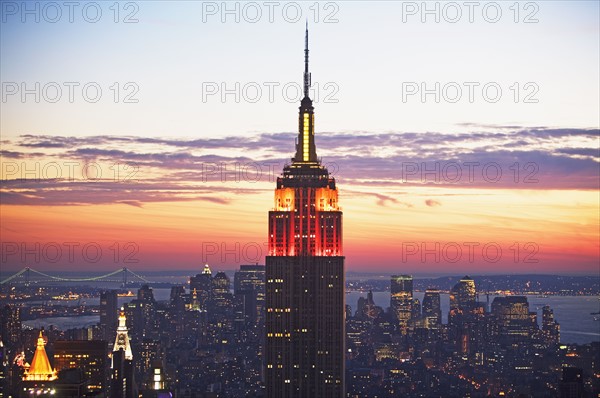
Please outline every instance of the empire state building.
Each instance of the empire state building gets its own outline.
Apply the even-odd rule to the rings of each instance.
[[[266,309],[265,382],[268,397],[344,397],[344,340],[345,336],[344,315],[345,306],[344,285],[344,259],[342,249],[342,215],[338,203],[338,193],[335,180],[317,157],[314,132],[314,109],[309,94],[311,79],[308,67],[308,33],[307,29],[305,43],[304,95],[299,108],[299,130],[296,142],[296,153],[290,164],[284,167],[282,176],[277,179],[274,208],[269,214],[269,254],[266,258]]]

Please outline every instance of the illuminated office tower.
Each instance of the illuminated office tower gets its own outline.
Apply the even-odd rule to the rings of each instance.
[[[344,314],[345,308],[344,285],[344,259],[342,251],[342,213],[338,205],[338,193],[335,181],[317,157],[314,136],[314,109],[309,95],[310,77],[308,70],[308,33],[307,29],[305,47],[304,93],[299,110],[299,132],[296,144],[296,153],[290,164],[284,167],[282,176],[277,179],[274,208],[269,214],[268,238],[269,254],[266,258],[266,321],[265,376],[267,397],[344,397]]]
[[[536,319],[537,313],[529,311],[529,304],[526,296],[508,296],[506,297],[495,297],[492,303],[492,313],[497,323],[501,343],[511,344],[529,341],[535,334],[538,328]]]
[[[409,275],[393,275],[391,278],[391,291],[390,304],[392,312],[396,319],[399,330],[402,334],[406,334],[408,323],[412,316],[413,308],[413,278]]]
[[[425,318],[427,327],[430,328],[437,328],[441,326],[442,316],[441,310],[441,306],[440,291],[436,289],[427,289],[424,296],[422,310],[423,308],[423,317]]]
[[[475,306],[476,302],[476,289],[474,280],[466,275],[450,290],[450,310],[459,310],[463,312],[472,310]]]
[[[546,343],[549,345],[559,344],[560,340],[560,326],[558,322],[554,319],[554,312],[548,305],[544,305],[542,311],[542,334]]]

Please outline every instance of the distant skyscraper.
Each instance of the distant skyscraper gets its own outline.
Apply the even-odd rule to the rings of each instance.
[[[185,311],[186,307],[186,298],[185,287],[181,285],[171,287],[169,307],[170,307],[169,311],[180,316]]]
[[[116,290],[111,290],[107,291],[101,292],[100,297],[100,323],[102,338],[107,341],[113,337],[118,324],[118,298]]]
[[[250,321],[256,324],[261,323],[264,319],[265,289],[265,267],[262,265],[241,265],[240,270],[235,273],[234,278],[234,292],[235,296],[241,296],[243,301],[243,310],[246,321]]]
[[[158,328],[156,313],[156,303],[153,292],[153,289],[147,285],[143,285],[137,292],[137,300],[133,300],[129,303],[138,306],[134,312],[134,318],[133,323],[135,326],[132,334],[134,339],[141,340],[148,337],[152,337]]]
[[[546,344],[551,345],[558,344],[560,341],[560,325],[555,321],[554,316],[554,312],[548,305],[544,305],[542,312],[542,331]]]
[[[231,285],[230,281],[227,275],[223,272],[218,272],[212,280],[211,287],[211,296],[214,303],[217,307],[224,307],[228,305],[225,302],[229,300]]]
[[[498,326],[498,331],[501,343],[510,344],[529,341],[537,330],[537,321],[535,312],[529,312],[529,304],[526,296],[509,296],[507,297],[497,297],[493,300],[491,313],[494,316]]]
[[[450,294],[450,310],[470,311],[475,306],[476,302],[476,290],[475,283],[473,279],[467,276],[465,276],[451,289]]]
[[[424,295],[422,309],[423,307],[423,317],[425,318],[427,327],[430,328],[437,328],[441,326],[442,316],[441,310],[441,306],[440,291],[436,289],[427,289]]]
[[[409,320],[412,318],[413,308],[413,278],[409,275],[393,275],[391,278],[391,291],[390,304],[392,312],[396,319],[398,327],[402,334],[406,334]]]
[[[151,388],[153,375],[152,374],[152,365],[157,361],[162,362],[164,358],[164,350],[163,346],[159,340],[144,339],[137,348],[135,364],[136,374],[141,376],[141,379],[136,379],[139,385],[140,385],[147,389]]]
[[[335,181],[317,157],[314,136],[314,109],[309,95],[310,75],[308,68],[308,33],[307,29],[305,48],[304,94],[299,110],[299,133],[297,138],[296,153],[291,164],[284,167],[283,176],[277,179],[274,210],[269,212],[269,254],[266,258],[266,376],[266,397],[344,397],[344,348],[345,336],[344,313],[345,309],[344,282],[344,259],[342,251],[342,214],[338,205],[338,193]]]
[[[208,303],[211,295],[212,283],[212,273],[208,264],[205,264],[202,272],[194,276],[190,277],[190,291],[192,292],[196,290],[197,299],[201,310],[206,312]]]
[[[22,331],[21,314],[21,308],[16,305],[10,305],[6,304],[2,309],[0,313],[0,338],[7,347],[16,346],[21,340]]]
[[[138,290],[137,295],[137,299],[143,301],[152,301],[154,300],[153,289],[147,285],[142,285]]]

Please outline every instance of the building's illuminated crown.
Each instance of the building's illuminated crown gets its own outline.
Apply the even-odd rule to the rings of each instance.
[[[23,378],[24,381],[52,381],[57,379],[56,371],[51,366],[45,350],[45,341],[41,330],[40,331],[35,352],[30,366],[25,371]]]
[[[113,352],[119,351],[122,348],[125,354],[125,359],[129,360],[133,359],[132,351],[130,341],[128,335],[128,330],[126,324],[126,318],[123,307],[120,312],[119,319],[119,324],[117,329],[117,333],[113,350]]]
[[[205,263],[204,268],[202,272],[203,275],[210,275],[211,277],[212,273],[211,270],[208,264],[206,264]]]
[[[309,94],[311,79],[308,66],[308,30],[307,28],[305,38],[304,97],[299,108],[299,130],[296,142],[296,153],[291,164],[284,166],[283,176],[278,178],[275,194],[275,205],[269,216],[269,256],[342,256],[342,215],[338,203],[338,193],[335,180],[317,158],[314,131],[314,109]]]

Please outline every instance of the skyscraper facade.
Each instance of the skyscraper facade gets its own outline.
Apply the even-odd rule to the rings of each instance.
[[[269,254],[266,258],[266,309],[265,380],[268,397],[344,397],[344,348],[345,334],[344,309],[344,259],[342,249],[342,215],[338,203],[338,193],[335,180],[317,158],[314,134],[314,109],[309,94],[311,80],[308,68],[308,33],[307,29],[305,47],[304,93],[299,110],[299,132],[296,145],[296,153],[291,164],[285,166],[281,177],[277,179],[274,208],[269,214]]]
[[[496,320],[498,326],[499,340],[504,343],[513,344],[530,340],[537,329],[537,312],[529,312],[529,304],[526,296],[508,296],[506,297],[495,297],[492,303],[491,311]]]
[[[0,311],[0,340],[2,340],[4,345],[18,345],[20,342],[22,337],[21,308],[15,305],[5,305]]]
[[[85,340],[77,340],[75,341],[58,341],[54,342],[54,353],[53,358],[55,370],[59,372],[64,370],[77,368],[82,370],[84,381],[86,394],[92,395],[96,394],[101,396],[102,392],[106,391],[109,385],[108,346],[107,342],[102,340],[87,341]]]
[[[114,336],[114,332],[118,325],[118,296],[116,290],[102,291],[100,297],[100,326],[102,339],[109,342]]]
[[[256,324],[261,324],[264,319],[265,289],[265,267],[262,265],[241,265],[240,270],[235,273],[234,278],[234,295],[242,297],[243,303],[243,309],[245,320]]]
[[[194,276],[190,277],[190,292],[196,291],[196,297],[201,311],[206,312],[209,301],[211,295],[212,277],[212,272],[208,264],[205,264],[202,272]]]
[[[423,310],[423,317],[425,318],[427,327],[430,328],[440,328],[442,321],[441,302],[440,295],[440,291],[436,289],[427,289],[424,295],[422,308]]]
[[[459,310],[463,312],[471,310],[475,306],[476,300],[476,289],[474,280],[468,276],[464,276],[451,290],[450,293],[450,310]]]
[[[398,327],[402,334],[406,334],[408,323],[412,316],[413,308],[413,278],[409,275],[393,275],[391,278],[391,292],[390,303],[391,309],[397,321]]]
[[[560,326],[554,318],[554,312],[548,305],[544,305],[542,311],[542,333],[544,337],[546,344],[551,345],[557,345],[560,341]]]

